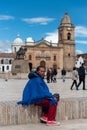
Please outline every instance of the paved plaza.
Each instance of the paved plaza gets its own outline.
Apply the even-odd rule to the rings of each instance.
[[[0,102],[7,101],[15,101],[19,100],[17,101],[21,100],[22,96],[22,94],[25,84],[27,83],[28,79],[8,79],[8,81],[5,81],[5,79],[0,79]],[[49,88],[52,93],[56,93],[56,92],[60,94],[60,96],[61,100],[63,98],[75,98],[79,97],[80,98],[87,97],[87,74],[86,76],[86,90],[82,90],[82,83],[79,87],[79,88],[78,92],[74,86],[72,91],[71,89],[70,91],[70,87],[72,83],[72,80],[69,78],[66,79],[65,82],[62,82],[62,79],[57,79],[57,82],[55,83],[48,83]]]
[[[37,124],[31,124],[21,125],[7,126],[2,126],[1,125],[0,130],[55,130],[53,129],[58,130],[87,130],[87,119],[83,119],[79,120],[74,120],[66,121],[62,121],[60,126],[47,126],[44,124],[39,123]]]
[[[45,130],[43,129],[48,130],[53,130],[55,127],[55,130],[87,130],[87,119],[82,119],[78,120],[67,120],[61,121],[61,125],[59,126],[47,126],[44,124],[39,123],[35,124],[20,125],[8,126],[0,126],[0,130],[20,130],[18,129],[25,130],[36,130],[34,129],[38,130],[40,129]],[[0,79],[0,102],[17,101],[21,100],[22,96],[22,94],[24,87],[28,80],[29,79],[8,79],[8,81],[5,81],[5,79]],[[68,78],[64,81],[66,82],[62,82],[62,79],[57,79],[57,83],[50,83],[48,84],[49,88],[52,93],[58,92],[60,95],[60,99],[67,98],[82,98],[87,97],[87,75],[86,78],[86,90],[82,90],[82,83],[81,86],[79,88],[78,92],[74,86],[72,91],[71,89],[70,91],[70,87],[72,83],[72,80]]]

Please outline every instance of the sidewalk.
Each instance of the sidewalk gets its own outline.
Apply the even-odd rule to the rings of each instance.
[[[87,119],[79,119],[81,120],[76,120],[62,121],[60,126],[46,126],[46,125],[41,123],[35,124],[31,124],[21,125],[7,126],[0,126],[0,130],[55,130],[53,129],[58,130],[87,130]]]

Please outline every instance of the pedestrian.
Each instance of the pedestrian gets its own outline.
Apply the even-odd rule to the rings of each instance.
[[[50,74],[50,69],[48,67],[47,72],[47,83],[50,83],[50,77],[51,79]]]
[[[79,67],[78,71],[79,77],[79,82],[77,86],[78,88],[82,82],[83,84],[83,90],[85,90],[85,70],[84,63],[81,63],[83,64]]]
[[[53,82],[56,83],[57,81],[57,76],[56,78],[57,74],[57,69],[53,68],[53,72],[52,77]]]
[[[65,82],[66,70],[64,68],[61,70],[62,80],[64,82]]]
[[[53,81],[53,68],[50,68],[50,74],[51,84]]]
[[[71,91],[74,85],[76,86],[76,90],[78,90],[77,84],[78,76],[78,72],[76,67],[73,67],[72,76],[72,78],[73,82],[71,86]]]
[[[59,125],[60,123],[55,121],[57,107],[58,103],[53,96],[51,92],[50,94],[50,92],[47,85],[44,80],[45,72],[45,68],[42,66],[38,66],[36,70],[37,71],[34,71],[30,72],[29,77],[29,79],[23,91],[22,101],[19,101],[18,104],[27,105],[32,105],[30,104],[38,105],[42,107],[44,107],[48,108],[48,112],[47,114],[42,116],[40,119],[41,121],[45,121],[47,125]]]

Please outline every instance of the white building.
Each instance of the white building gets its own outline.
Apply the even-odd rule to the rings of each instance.
[[[78,68],[80,67],[83,62],[84,64],[84,61],[81,55],[77,60],[75,65],[77,69]]]
[[[16,54],[10,53],[0,53],[0,73],[4,73],[11,72],[12,64],[13,59],[14,61],[15,55]]]

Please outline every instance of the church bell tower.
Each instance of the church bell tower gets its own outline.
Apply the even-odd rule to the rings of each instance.
[[[71,21],[70,16],[69,18],[68,13],[65,13],[64,17],[61,19],[60,25],[58,29],[58,36],[59,34],[58,38],[59,36],[58,46],[62,48],[63,50],[63,68],[64,68],[68,71],[72,70],[73,66],[74,68],[75,62],[75,45],[74,34],[74,30],[75,28]]]

